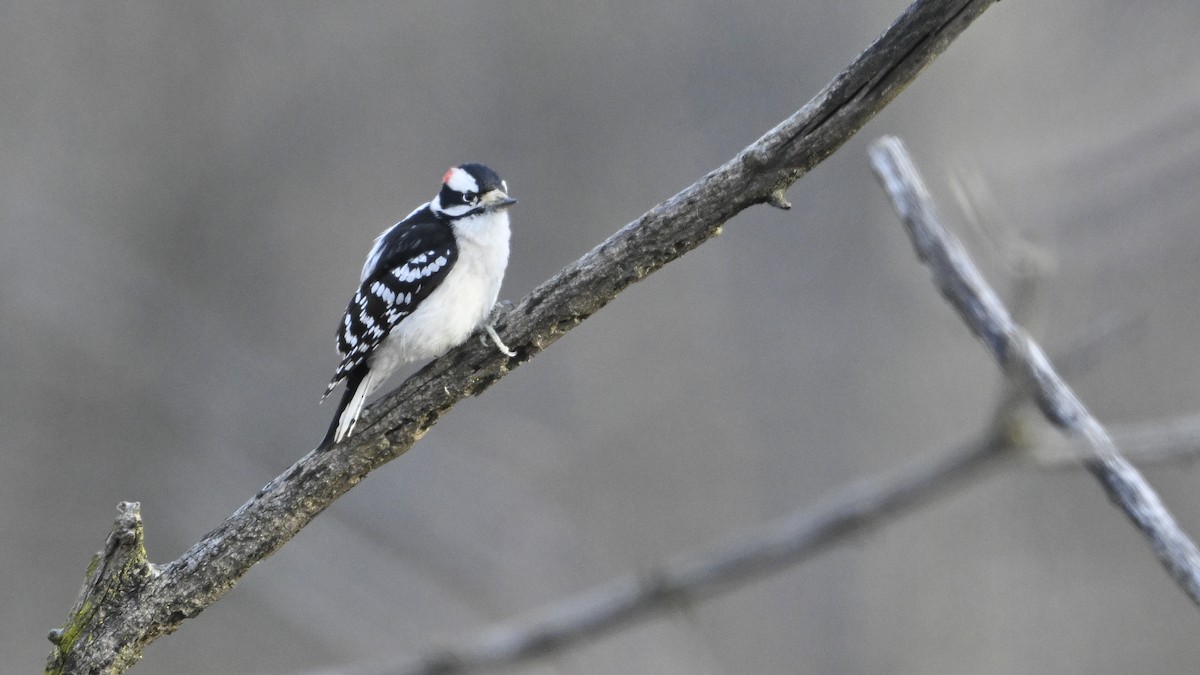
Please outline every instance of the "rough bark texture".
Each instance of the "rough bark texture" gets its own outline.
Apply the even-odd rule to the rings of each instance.
[[[277,550],[310,521],[373,470],[403,453],[435,424],[442,414],[462,398],[482,392],[512,369],[529,360],[610,301],[625,288],[718,234],[726,221],[752,205],[766,203],[786,209],[783,191],[819,162],[828,157],[890,101],[967,26],[996,0],[918,0],[808,104],[713,172],[628,225],[529,294],[496,324],[502,338],[518,354],[511,358],[471,340],[423,369],[364,415],[358,435],[324,453],[310,452],[268,485],[178,559],[157,570],[140,559],[147,574],[119,574],[129,554],[125,547],[111,545],[123,523],[138,516],[125,511],[98,564],[99,576],[89,580],[78,605],[57,637],[46,670],[57,673],[120,673],[137,661],[146,645],[202,611],[235,585],[251,566]]]

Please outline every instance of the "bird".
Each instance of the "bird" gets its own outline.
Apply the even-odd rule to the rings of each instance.
[[[508,210],[517,200],[509,196],[507,183],[483,163],[465,163],[450,168],[443,176],[438,195],[380,234],[374,241],[362,269],[359,284],[337,329],[336,348],[342,359],[322,398],[323,402],[341,381],[346,388],[329,428],[318,449],[327,449],[351,436],[368,397],[399,367],[412,361],[437,357],[467,340],[482,324],[500,352],[516,356],[501,340],[491,324],[510,251],[510,226]]]

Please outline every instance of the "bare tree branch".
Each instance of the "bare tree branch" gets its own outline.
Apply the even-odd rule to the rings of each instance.
[[[361,671],[365,673],[404,673],[408,675],[442,675],[495,668],[554,652],[585,639],[592,639],[631,622],[732,589],[758,577],[801,562],[830,547],[906,513],[940,495],[962,485],[1008,453],[1018,435],[1008,422],[1007,408],[1002,408],[991,428],[978,439],[965,444],[942,457],[913,465],[891,476],[859,480],[819,503],[772,523],[739,534],[710,549],[640,574],[632,574],[553,605],[527,620],[500,624],[461,644],[431,654],[409,667]]]
[[[1110,497],[1144,535],[1166,570],[1193,602],[1200,604],[1200,553],[1141,474],[1123,458],[1105,429],[1055,371],[1040,346],[1016,323],[955,238],[940,223],[931,198],[900,140],[890,136],[873,143],[870,152],[873,166],[903,221],[919,257],[931,269],[937,286],[973,332],[986,345],[1007,375],[1022,387],[1028,386],[1042,413],[1052,424],[1069,434],[1083,438],[1095,452],[1083,462],[1105,488]]]
[[[310,521],[374,469],[405,452],[457,401],[485,390],[512,369],[529,360],[610,301],[625,288],[720,233],[725,222],[748,207],[762,203],[786,207],[783,191],[819,162],[829,156],[889,102],[995,0],[918,0],[809,103],[719,168],[622,229],[529,294],[496,325],[506,343],[518,352],[511,359],[472,340],[424,368],[364,415],[358,435],[325,453],[311,452],[270,483],[179,558],[157,569],[139,557],[151,574],[127,576],[105,558],[98,565],[102,573],[83,595],[62,629],[54,630],[47,670],[54,673],[123,672],[138,660],[145,646],[218,600],[257,562],[276,551]]]

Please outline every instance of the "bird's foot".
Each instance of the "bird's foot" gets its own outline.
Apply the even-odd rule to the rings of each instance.
[[[507,347],[493,327],[498,318],[512,309],[512,303],[508,301],[500,301],[494,305],[485,322],[484,327],[487,335],[500,351],[508,357],[513,357],[517,356],[516,352]],[[482,344],[487,345],[487,341],[482,335],[480,338]]]

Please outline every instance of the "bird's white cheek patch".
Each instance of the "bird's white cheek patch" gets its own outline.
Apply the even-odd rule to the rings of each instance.
[[[447,171],[443,179],[443,183],[455,191],[464,194],[478,192],[479,188],[475,179],[467,172],[457,167],[454,167]]]

